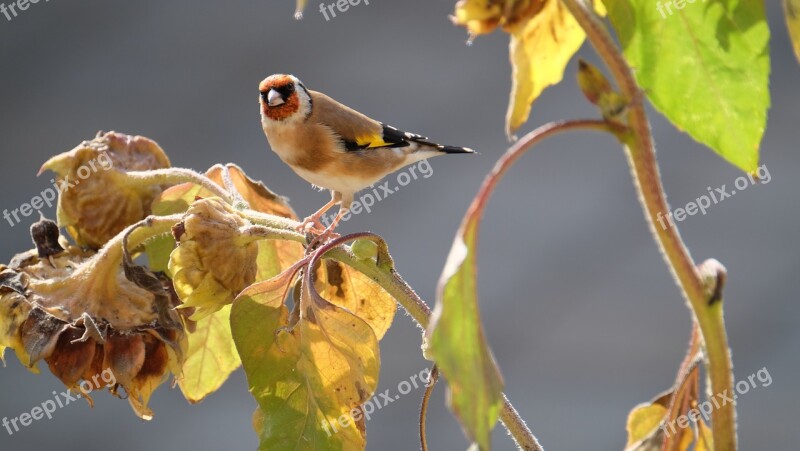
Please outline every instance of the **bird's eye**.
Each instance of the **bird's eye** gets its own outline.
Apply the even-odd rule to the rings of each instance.
[[[289,93],[293,92],[295,88],[294,84],[291,83],[287,85],[285,89],[287,93]]]

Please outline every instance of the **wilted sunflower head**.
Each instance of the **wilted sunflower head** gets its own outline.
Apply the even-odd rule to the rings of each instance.
[[[150,419],[153,413],[146,407],[150,396],[171,370],[178,373],[184,344],[183,330],[179,317],[164,322],[159,314],[165,310],[159,303],[169,302],[171,307],[178,302],[165,283],[164,290],[158,293],[151,292],[126,279],[121,268],[107,268],[107,260],[100,255],[71,245],[40,258],[43,235],[34,238],[38,249],[17,255],[9,265],[0,265],[0,351],[6,347],[12,348],[23,363],[32,368],[41,360],[45,360],[51,370],[67,387],[85,393],[106,387],[115,395],[123,387],[136,414],[144,419]],[[46,226],[38,225],[39,229],[58,230],[50,220]]]
[[[42,166],[40,173],[46,170],[54,171],[57,175],[53,182],[60,194],[58,206],[58,223],[65,227],[79,245],[98,249],[127,226],[144,218],[149,214],[152,202],[161,193],[161,186],[143,183],[128,176],[128,172],[166,168],[170,167],[170,161],[162,149],[152,140],[139,136],[132,136],[113,132],[99,133],[95,139],[84,142],[72,150],[53,157]]]

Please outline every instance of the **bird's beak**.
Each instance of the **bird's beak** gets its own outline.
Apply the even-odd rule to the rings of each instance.
[[[280,105],[285,102],[280,93],[274,89],[270,89],[267,96],[267,104],[272,107]]]

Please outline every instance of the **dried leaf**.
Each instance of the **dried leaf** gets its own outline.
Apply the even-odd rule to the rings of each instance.
[[[330,260],[324,260],[317,270],[316,288],[321,296],[330,302],[349,311],[368,323],[372,328],[379,341],[381,339],[392,324],[397,307],[396,301],[381,287],[372,280],[360,272],[342,263]]]

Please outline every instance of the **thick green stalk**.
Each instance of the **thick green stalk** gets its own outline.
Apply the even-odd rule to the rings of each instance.
[[[668,216],[669,210],[659,173],[653,140],[642,99],[643,95],[637,85],[633,74],[603,23],[584,0],[561,0],[587,34],[588,38],[609,69],[618,85],[623,96],[631,101],[627,118],[630,132],[623,141],[639,195],[649,225],[671,271],[695,315],[704,343],[712,396],[723,393],[733,394],[732,364],[724,325],[721,297],[710,295],[698,270],[680,236],[676,225],[667,220],[664,227],[658,226],[658,218]],[[712,411],[713,432],[715,449],[726,450],[736,450],[736,430],[735,405],[727,404]]]

